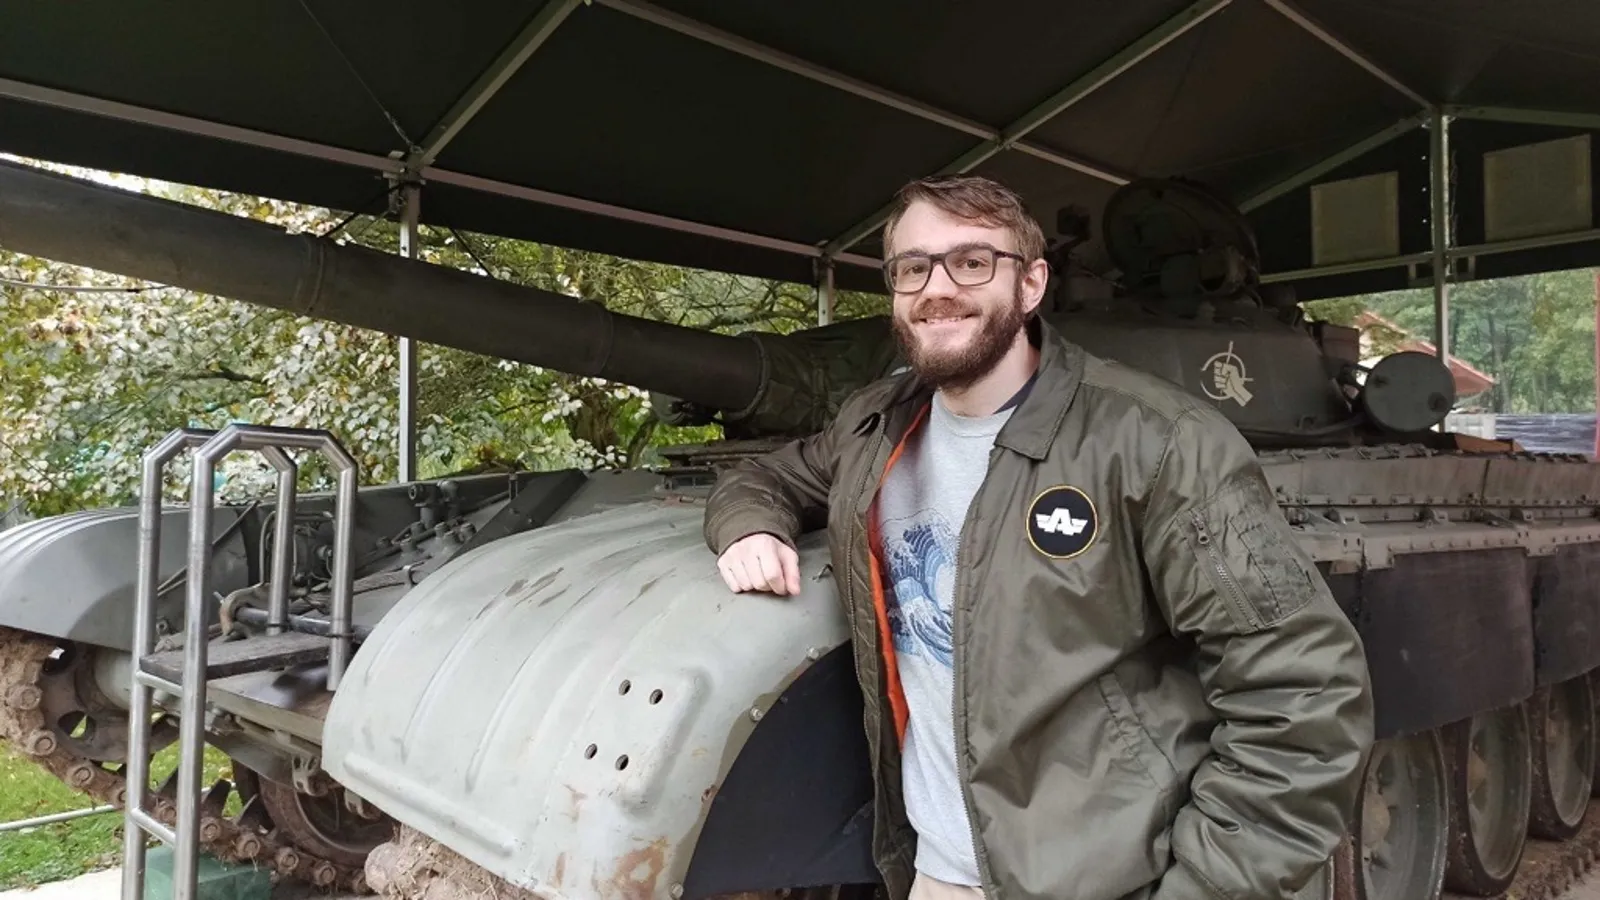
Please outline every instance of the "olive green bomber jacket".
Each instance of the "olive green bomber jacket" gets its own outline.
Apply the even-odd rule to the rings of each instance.
[[[1323,864],[1347,829],[1374,725],[1363,645],[1280,512],[1250,446],[1217,410],[1173,384],[1088,354],[1041,322],[1038,382],[998,436],[987,474],[961,530],[953,612],[956,755],[985,891],[992,900],[1285,900]],[[873,852],[892,899],[908,896],[916,838],[904,815],[899,758],[905,715],[878,577],[873,507],[879,485],[905,436],[921,422],[932,392],[909,373],[877,381],[851,396],[825,431],[723,473],[709,501],[704,536],[717,555],[742,536],[766,531],[792,543],[805,523],[826,515],[836,584],[850,623],[876,789]]]

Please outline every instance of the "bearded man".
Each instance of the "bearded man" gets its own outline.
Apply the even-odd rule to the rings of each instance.
[[[886,278],[893,295],[894,330],[910,369],[853,393],[826,431],[726,472],[711,495],[704,532],[730,590],[796,594],[800,587],[794,540],[811,513],[827,514],[834,574],[850,623],[875,787],[873,853],[890,897],[1085,900],[1287,900],[1317,872],[1346,831],[1373,733],[1373,710],[1363,645],[1281,515],[1251,447],[1214,407],[1171,383],[1084,352],[1035,315],[1047,282],[1042,232],[1014,193],[989,180],[958,175],[908,184],[885,230]]]

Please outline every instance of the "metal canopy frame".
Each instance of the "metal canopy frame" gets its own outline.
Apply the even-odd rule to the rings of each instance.
[[[966,172],[1007,149],[1022,153],[1109,184],[1124,185],[1133,177],[1107,164],[1024,140],[1033,131],[1235,2],[1266,5],[1424,110],[1298,172],[1242,197],[1241,209],[1251,211],[1438,117],[1600,130],[1600,114],[1479,106],[1441,105],[1403,82],[1354,46],[1286,0],[1198,0],[1005,126],[996,128],[813,63],[640,0],[549,0],[418,144],[383,156],[0,77],[0,96],[379,172],[397,182],[435,183],[668,230],[867,268],[877,268],[877,259],[847,251],[884,222],[886,206],[832,240],[813,244],[734,229],[567,195],[435,166],[441,152],[580,6],[595,5],[637,18],[982,140],[980,144],[939,171]]]
[[[1241,211],[1247,213],[1312,182],[1350,162],[1365,156],[1372,151],[1426,124],[1432,114],[1420,112],[1388,126],[1334,154],[1318,161],[1285,179],[1260,188],[1247,194],[1239,204]]]
[[[433,164],[445,147],[509,80],[584,0],[549,0],[493,63],[478,78],[434,127],[423,141],[406,159],[406,168],[412,171],[419,171]]]
[[[1022,140],[1019,135],[1008,139],[1006,133],[947,111],[812,63],[640,0],[592,0],[599,5],[624,13],[733,52],[939,125],[998,144],[1112,184],[1127,184],[1132,178],[1108,166]],[[1221,0],[1216,5],[1220,8],[1232,0]]]
[[[1340,38],[1292,4],[1289,0],[1261,0],[1304,30],[1410,100],[1419,107],[1430,107],[1434,105],[1419,92],[1409,87],[1351,44]]]
[[[1418,111],[1294,173],[1248,192],[1239,201],[1245,213],[1264,206],[1421,127],[1430,129],[1430,252],[1265,275],[1265,281],[1283,281],[1430,263],[1435,288],[1437,352],[1447,356],[1448,285],[1451,262],[1466,256],[1559,245],[1600,237],[1600,232],[1584,232],[1467,248],[1453,248],[1450,234],[1448,128],[1452,118],[1600,130],[1600,114],[1442,104],[1413,87],[1289,0],[1196,0],[1077,77],[1012,122],[998,128],[809,61],[642,0],[547,0],[419,142],[384,155],[377,155],[0,77],[0,96],[378,172],[401,194],[402,254],[414,258],[422,188],[429,182],[687,234],[812,258],[818,297],[818,322],[832,321],[835,265],[877,268],[880,260],[849,251],[885,223],[890,207],[883,205],[831,240],[810,243],[734,229],[567,195],[440,167],[435,163],[447,147],[581,6],[597,5],[980,140],[939,172],[967,172],[1008,149],[1116,186],[1128,183],[1132,176],[1111,166],[1026,139],[1037,129],[1235,3],[1262,3],[1408,100]],[[401,344],[401,479],[415,477],[415,349],[408,339]]]
[[[815,246],[559,194],[428,165],[408,173],[406,151],[386,157],[186,116],[0,78],[0,98],[11,98],[121,120],[374,171],[399,181],[407,178],[458,186],[487,194],[524,200],[575,211],[811,257],[822,255]],[[836,256],[839,261],[875,269],[879,261],[853,253]]]
[[[1230,5],[1234,0],[1199,0],[1079,77],[996,134],[940,170],[940,174],[965,173],[1006,149],[1015,148],[1023,137],[1211,17]],[[835,255],[854,245],[885,223],[891,211],[891,205],[887,204],[823,247],[826,255]]]

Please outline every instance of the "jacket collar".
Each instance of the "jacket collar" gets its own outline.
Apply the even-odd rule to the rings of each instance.
[[[1081,348],[1065,339],[1053,326],[1036,316],[1029,325],[1031,336],[1037,338],[1040,350],[1036,382],[1028,395],[1015,410],[996,438],[996,444],[1036,460],[1046,459],[1080,383],[1085,365],[1085,353]],[[909,404],[913,412],[932,399],[932,390],[913,373],[906,372],[879,411],[886,418],[898,407]]]
[[[1036,460],[1045,460],[1061,427],[1082,378],[1085,363],[1084,350],[1068,341],[1041,317],[1035,317],[1034,322],[1038,328],[1040,356],[1036,383],[1028,395],[1014,411],[996,438],[996,444]]]

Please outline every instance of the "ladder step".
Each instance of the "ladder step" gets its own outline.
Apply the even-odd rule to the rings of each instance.
[[[136,824],[150,834],[168,845],[176,845],[177,839],[174,830],[158,821],[141,809],[127,809],[126,814]]]
[[[180,685],[175,682],[141,670],[134,673],[134,678],[138,683],[150,688],[168,693],[176,696],[181,695],[182,690]]]
[[[208,680],[327,660],[329,656],[332,641],[326,637],[287,631],[283,634],[254,637],[245,640],[213,644],[208,649],[206,676]],[[172,682],[181,682],[183,673],[183,648],[145,656],[141,662],[141,669],[148,674]]]

